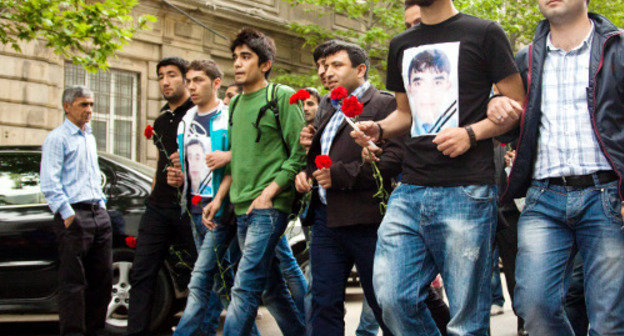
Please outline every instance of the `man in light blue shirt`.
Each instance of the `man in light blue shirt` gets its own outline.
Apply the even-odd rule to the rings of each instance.
[[[88,123],[92,116],[93,92],[82,86],[73,86],[63,90],[63,106],[66,116],[64,123],[49,134],[43,144],[41,166],[41,189],[51,210],[55,215],[55,230],[59,251],[59,291],[58,298],[60,331],[61,335],[95,335],[99,330],[104,328],[106,311],[111,297],[112,275],[112,234],[109,216],[105,208],[104,197],[101,187],[101,176],[97,156],[96,142]]]

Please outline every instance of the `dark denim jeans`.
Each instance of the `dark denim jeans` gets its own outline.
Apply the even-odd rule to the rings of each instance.
[[[283,334],[287,336],[300,336],[304,334],[304,323],[287,289],[279,269],[278,261],[275,255],[276,247],[284,232],[287,224],[287,214],[274,209],[255,209],[248,215],[237,216],[238,236],[242,254],[232,290],[231,300],[226,317],[223,336],[243,336],[250,335],[261,299],[276,320]]]
[[[534,181],[527,194],[526,202],[518,226],[518,251],[516,270],[515,306],[519,315],[524,318],[527,331],[532,335],[572,336],[574,331],[564,310],[564,302],[577,250],[583,258],[585,297],[590,335],[624,335],[624,235],[617,181],[588,188],[579,188],[551,185],[545,181]]]
[[[438,273],[442,275],[449,301],[451,319],[447,327],[448,335],[460,335],[483,336],[488,335],[490,315],[492,247],[496,223],[496,186],[427,187],[403,184],[395,189],[390,198],[387,211],[380,227],[374,266],[374,286],[378,301],[383,311],[383,318],[392,332],[398,335],[441,335],[425,303],[428,287]]]
[[[381,320],[381,311],[377,303],[372,285],[373,264],[377,239],[377,225],[358,225],[342,227],[326,227],[326,206],[319,206],[314,210],[316,214],[314,224],[312,228],[313,235],[310,254],[312,269],[312,309],[310,317],[310,323],[306,326],[309,330],[308,334],[313,336],[344,335],[344,308],[346,283],[354,264],[357,269],[365,296],[377,318]],[[390,335],[385,325],[380,324],[386,335]]]

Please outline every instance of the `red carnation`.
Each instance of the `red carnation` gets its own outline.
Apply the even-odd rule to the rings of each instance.
[[[144,135],[148,140],[151,139],[152,135],[153,135],[154,131],[153,127],[151,125],[147,125],[144,131]]]
[[[291,104],[295,104],[299,102],[300,101],[304,101],[310,98],[310,94],[307,90],[303,90],[303,89],[298,91],[290,97],[289,102]]]
[[[191,203],[194,205],[197,205],[201,202],[202,198],[202,197],[198,195],[194,195],[191,199]]]
[[[339,100],[344,98],[347,97],[348,91],[347,93],[347,89],[341,86],[340,86],[333,89],[330,94],[330,98],[333,100]]]
[[[332,163],[332,162],[331,158],[327,155],[317,155],[315,159],[315,163],[318,169],[327,168],[329,169]]]
[[[349,96],[343,100],[341,109],[345,116],[350,117],[348,118],[353,118],[360,115],[362,113],[363,109],[363,104],[359,102],[359,100],[354,96]]]
[[[507,145],[504,143],[500,143],[501,148],[502,147],[506,147]]]
[[[137,241],[135,237],[131,236],[127,236],[125,239],[125,242],[128,247],[132,248],[136,248],[137,244]]]

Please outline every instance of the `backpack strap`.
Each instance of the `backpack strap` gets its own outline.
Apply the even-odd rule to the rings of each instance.
[[[279,116],[280,113],[278,105],[278,99],[277,95],[279,84],[273,83],[269,83],[265,90],[267,90],[266,95],[267,102],[259,111],[256,120],[253,124],[257,131],[256,142],[260,141],[262,134],[259,125],[260,120],[268,109],[272,111],[276,121],[277,131],[279,134],[286,156],[290,156],[290,149],[284,137]],[[231,108],[230,106],[229,124],[231,129],[233,122],[233,118],[236,106],[239,100],[240,96],[239,94],[230,101]]]
[[[240,99],[240,95],[238,95],[234,97],[233,98],[230,102],[231,108],[228,110],[230,111],[229,116],[229,124],[230,128],[232,127],[233,123],[233,118],[235,110],[237,104]]]

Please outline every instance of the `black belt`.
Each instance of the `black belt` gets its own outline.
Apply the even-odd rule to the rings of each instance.
[[[581,175],[561,177],[551,178],[546,179],[549,184],[556,185],[573,187],[582,188],[586,188],[614,181],[619,179],[618,175],[613,171],[600,171],[595,173],[586,175]]]
[[[94,203],[81,202],[77,203],[71,204],[71,207],[74,209],[85,210],[90,210],[94,211],[99,209],[101,208],[99,204],[100,203]]]

